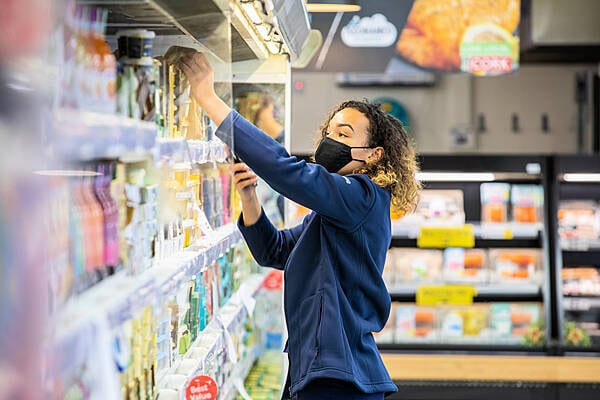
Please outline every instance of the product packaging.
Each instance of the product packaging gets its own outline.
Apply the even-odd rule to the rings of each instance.
[[[513,184],[511,187],[511,194],[510,198],[512,207],[512,221],[520,223],[535,223],[543,221],[543,205],[544,201],[543,194],[543,187],[539,185],[519,185]]]
[[[465,307],[452,307],[450,306],[441,308],[441,338],[443,342],[466,343],[476,344],[489,342],[490,335],[489,324],[489,305],[476,305]]]
[[[391,248],[388,252],[388,265],[385,266],[390,270],[384,269],[384,273],[389,279],[390,288],[397,287],[408,284],[417,283],[429,283],[441,281],[442,275],[442,254],[441,250],[428,250],[404,248]]]
[[[586,250],[591,247],[600,247],[600,214],[597,208],[597,203],[592,201],[561,201],[558,210],[558,230],[560,238],[560,244],[563,249]]]
[[[421,307],[413,305],[399,304],[396,309],[395,334],[395,341],[398,343],[412,342],[416,341],[435,342],[439,338],[439,334],[437,326],[437,309],[430,307]]]
[[[427,189],[421,191],[418,205],[415,212],[408,214],[402,218],[402,224],[419,225],[427,224],[430,225],[463,225],[465,221],[463,193],[462,190],[435,190]]]
[[[493,271],[492,282],[510,282],[511,284],[526,283],[541,284],[543,278],[541,267],[542,257],[539,249],[492,249],[489,251],[491,270]]]
[[[470,282],[482,283],[487,282],[489,278],[489,272],[487,266],[486,250],[480,249],[448,248],[444,250],[444,270],[443,274],[445,282],[461,282],[472,283]]]
[[[490,317],[493,339],[499,343],[512,344],[517,344],[522,343],[535,332],[542,331],[538,324],[541,318],[541,314],[540,305],[535,303],[495,303],[490,306]],[[543,343],[535,343],[535,340],[532,344],[540,345]]]
[[[481,205],[481,221],[491,223],[503,223],[508,221],[508,206],[510,191],[510,184],[504,183],[493,182],[491,183],[482,183],[480,187]]]
[[[600,296],[600,272],[597,268],[591,267],[576,267],[574,268],[563,268],[561,272],[562,280],[562,287],[563,295],[572,296]]]

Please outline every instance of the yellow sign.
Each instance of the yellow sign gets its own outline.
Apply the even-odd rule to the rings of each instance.
[[[416,293],[416,304],[424,306],[451,305],[472,305],[473,301],[473,297],[478,293],[475,287],[470,285],[440,285],[436,286],[419,286]]]
[[[421,227],[417,240],[417,246],[423,248],[440,248],[455,247],[472,248],[475,244],[475,240],[473,231],[473,227],[470,223],[465,225],[457,227]]]

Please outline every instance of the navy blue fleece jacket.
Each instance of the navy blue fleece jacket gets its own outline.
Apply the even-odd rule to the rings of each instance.
[[[236,154],[258,175],[274,189],[286,197],[314,211],[297,227],[278,231],[263,213],[255,224],[245,227],[241,216],[238,222],[239,228],[257,262],[262,265],[284,270],[284,304],[288,334],[291,382],[291,390],[294,394],[314,378],[330,378],[353,382],[361,391],[369,393],[397,391],[385,368],[372,334],[382,329],[388,318],[391,302],[382,278],[384,262],[391,238],[390,223],[390,194],[364,175],[357,174],[345,176],[329,172],[320,165],[300,161],[287,153],[284,147],[269,137],[233,110],[217,130],[217,136],[228,142],[232,133]]]

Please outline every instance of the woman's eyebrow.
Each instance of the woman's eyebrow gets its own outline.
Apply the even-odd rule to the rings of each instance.
[[[354,130],[352,126],[352,125],[344,123],[339,123],[338,122],[337,127],[349,127],[354,133]]]

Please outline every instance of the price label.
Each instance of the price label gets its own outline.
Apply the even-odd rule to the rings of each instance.
[[[421,248],[442,248],[453,247],[472,248],[475,244],[475,239],[472,224],[465,224],[467,225],[456,227],[421,227],[417,240],[417,246]]]
[[[469,285],[438,285],[436,286],[421,286],[417,289],[416,298],[417,305],[427,306],[448,305],[473,305],[473,298],[477,293],[476,287]]]
[[[265,279],[262,286],[268,290],[281,290],[283,286],[283,275],[282,271],[278,270],[274,270],[269,273]]]
[[[216,382],[209,376],[202,375],[194,377],[186,386],[185,395],[185,400],[217,400],[218,388]]]

